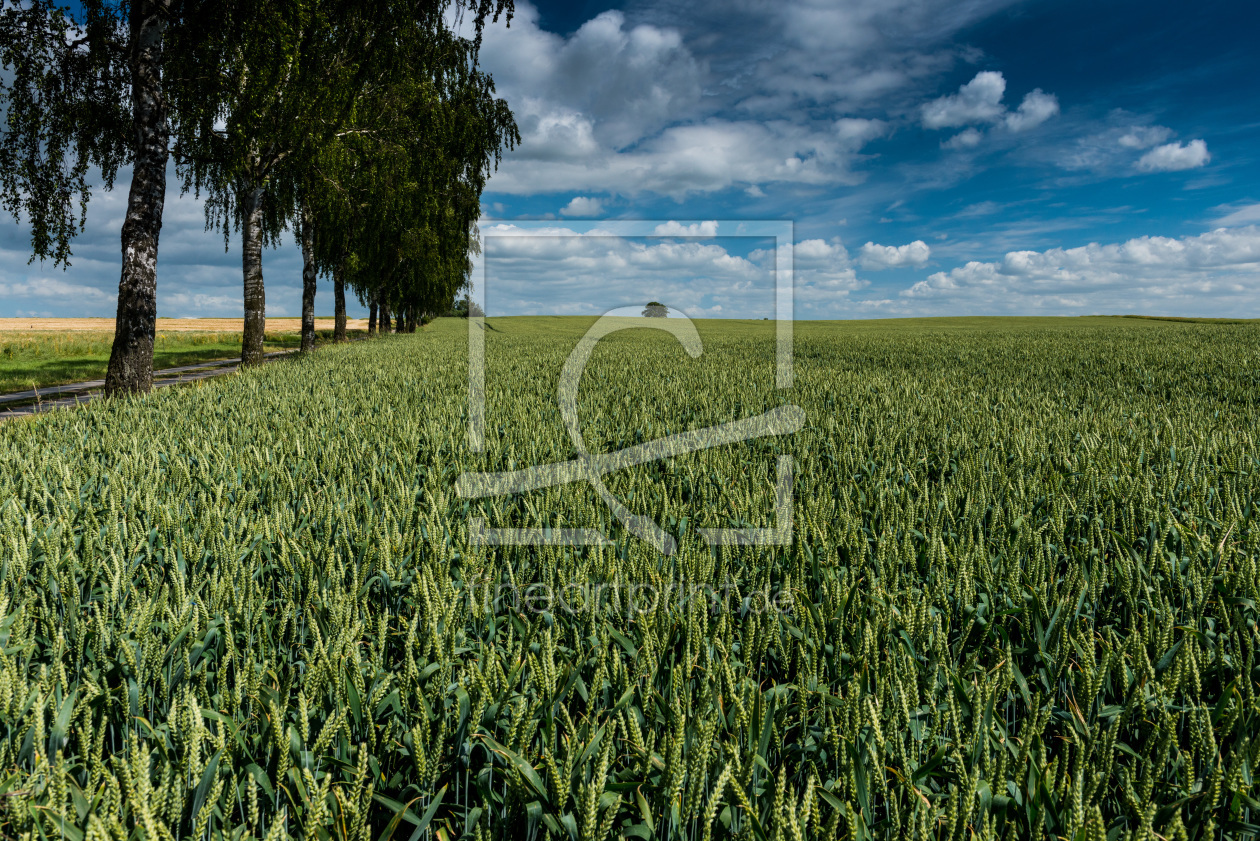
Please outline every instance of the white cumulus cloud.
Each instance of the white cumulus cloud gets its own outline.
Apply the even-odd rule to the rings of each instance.
[[[555,227],[522,229],[509,223],[494,223],[483,226],[483,253],[475,261],[484,265],[485,310],[491,315],[544,314],[597,314],[655,299],[692,317],[761,317],[773,313],[775,268],[759,254],[735,254],[719,242],[660,240],[649,237],[621,237],[597,227],[581,233],[558,223]],[[671,236],[716,234],[716,222],[704,222],[688,225],[672,222],[658,227],[658,233]]]
[[[916,55],[893,60],[863,35],[841,50],[833,37],[820,40],[811,25],[802,26],[801,8],[751,7],[727,10],[727,16],[740,19],[749,30],[725,30],[719,39],[703,28],[715,9],[693,7],[649,23],[627,11],[608,10],[566,35],[547,31],[535,5],[521,0],[509,29],[500,22],[487,27],[481,58],[513,112],[523,137],[520,146],[508,153],[490,182],[490,191],[517,195],[610,193],[633,197],[656,192],[677,199],[735,187],[757,198],[767,184],[855,185],[865,177],[854,168],[865,160],[861,148],[889,132],[885,120],[854,116],[850,107],[795,109],[792,102],[866,102],[936,73],[947,61],[946,53],[931,59]],[[840,20],[867,33],[910,25],[877,1],[864,2]],[[812,73],[802,76],[796,64],[805,56],[794,49],[751,60],[739,45],[743,31],[758,32],[758,39],[779,38],[808,50]],[[947,17],[951,29],[978,12]],[[814,10],[829,22],[833,17],[823,2]],[[727,49],[742,57],[727,68]],[[981,5],[1002,5],[1012,0],[981,0]],[[912,31],[929,23],[915,20]]]
[[[1135,167],[1144,172],[1166,172],[1186,170],[1201,167],[1207,164],[1211,158],[1204,140],[1196,139],[1184,144],[1175,142],[1162,145],[1150,150],[1138,160]]]
[[[1077,138],[1072,145],[1059,151],[1054,163],[1067,170],[1087,170],[1119,174],[1127,169],[1130,173],[1143,170],[1137,166],[1137,154],[1167,143],[1174,135],[1174,131],[1166,126],[1136,123],[1131,115],[1124,112],[1114,112],[1111,118],[1114,124],[1104,129]]]
[[[964,149],[976,147],[985,136],[974,125],[994,124],[1014,134],[1033,129],[1060,113],[1058,98],[1038,88],[1026,94],[1017,110],[1008,110],[1003,103],[1006,85],[1003,73],[996,71],[981,71],[970,81],[960,87],[957,93],[941,97],[923,105],[920,110],[921,122],[928,129],[970,127],[941,144],[944,149]]]
[[[983,139],[984,134],[974,127],[970,127],[940,144],[943,148],[954,149],[965,149],[977,147]]]
[[[674,220],[654,226],[654,234],[661,236],[702,237],[716,236],[718,223],[712,220],[693,223],[686,225]]]
[[[1010,130],[1016,132],[1025,131],[1040,125],[1058,114],[1060,109],[1057,98],[1052,94],[1045,93],[1040,89],[1036,89],[1025,96],[1018,109],[1014,112],[1008,113],[1004,119],[1005,126]]]
[[[958,127],[974,123],[994,122],[1006,112],[1002,102],[1006,86],[1006,82],[1002,73],[994,71],[981,71],[970,81],[960,87],[958,93],[942,97],[922,106],[922,121],[924,126],[930,129]]]
[[[848,252],[840,240],[807,239],[792,246],[762,247],[741,254],[730,240],[694,241],[619,236],[599,226],[580,233],[559,223],[550,227],[525,229],[503,222],[483,224],[483,254],[474,259],[484,267],[484,291],[488,314],[595,314],[656,300],[691,317],[733,317],[756,318],[773,315],[776,274],[791,267],[796,317],[829,317],[848,300],[851,293],[869,284],[856,275]],[[654,235],[677,236],[716,234],[716,222],[683,223],[670,221],[655,228]]]
[[[563,191],[600,190],[634,196],[651,191],[679,199],[692,194],[778,182],[813,185],[858,184],[865,177],[851,170],[863,142],[885,132],[882,122],[871,120],[842,121],[838,126],[807,126],[784,121],[731,120],[715,118],[702,123],[671,126],[623,152],[598,144],[593,127],[577,116],[562,120],[554,113],[546,132],[534,131],[533,140],[522,146],[521,154],[508,156],[492,181],[491,190],[522,195]],[[518,114],[523,134],[533,131]]]
[[[1172,314],[1221,310],[1225,307],[1254,309],[1254,293],[1260,281],[1260,227],[1214,230],[1200,235],[1177,238],[1146,236],[1111,244],[1092,243],[1076,248],[1009,252],[998,262],[973,261],[949,271],[937,272],[900,293],[902,298],[919,302],[918,310],[930,309],[977,312],[1156,312]]]
[[[848,252],[838,237],[830,240],[810,239],[796,243],[792,252],[792,282],[795,304],[795,314],[797,318],[833,317],[837,310],[848,305],[851,293],[869,285],[869,281],[859,278],[851,262]],[[776,260],[778,267],[786,266],[788,258],[784,247],[776,254],[769,250],[754,251],[749,256],[750,260],[768,267],[771,260]]]
[[[860,248],[859,257],[862,267],[874,270],[905,267],[923,267],[928,261],[932,251],[924,241],[918,240],[901,246],[889,246],[868,242]]]
[[[842,145],[846,150],[855,151],[870,141],[884,136],[888,131],[888,124],[882,120],[857,118],[841,118],[834,123],[834,130]]]
[[[569,216],[592,217],[601,214],[603,210],[603,203],[601,199],[581,196],[576,196],[567,205],[560,210],[561,216]]]

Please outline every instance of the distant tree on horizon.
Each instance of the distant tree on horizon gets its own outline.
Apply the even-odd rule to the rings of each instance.
[[[475,301],[472,301],[470,296],[466,295],[457,299],[446,314],[450,317],[484,317],[485,313],[481,306]]]
[[[655,301],[650,301],[642,312],[642,317],[667,317],[668,313],[668,308],[659,302]]]

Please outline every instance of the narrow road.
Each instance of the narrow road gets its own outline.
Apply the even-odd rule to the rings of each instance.
[[[104,379],[19,392],[0,396],[0,421],[29,416],[59,408],[72,408],[103,396]],[[154,371],[154,387],[159,388],[195,381],[234,372],[239,368],[240,358],[234,358]],[[296,353],[298,351],[280,351],[263,355],[269,361]]]

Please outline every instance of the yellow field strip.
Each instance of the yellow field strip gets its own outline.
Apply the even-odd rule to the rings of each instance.
[[[0,318],[0,333],[53,332],[114,332],[114,318]],[[244,319],[206,318],[158,318],[157,332],[242,332]],[[293,317],[267,318],[267,332],[300,332],[301,319]],[[334,318],[316,318],[315,325],[317,330],[332,330],[335,325]],[[367,319],[348,319],[347,330],[367,329]]]

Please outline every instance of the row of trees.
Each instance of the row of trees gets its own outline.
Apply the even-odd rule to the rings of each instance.
[[[501,153],[520,140],[511,113],[477,63],[484,23],[512,14],[512,0],[81,0],[73,10],[50,0],[4,0],[0,21],[0,100],[7,122],[0,136],[0,193],[6,210],[29,223],[33,256],[68,266],[73,236],[82,230],[95,176],[109,190],[121,168],[131,166],[131,184],[121,236],[122,260],[115,336],[105,393],[146,392],[152,385],[158,246],[170,162],[184,190],[206,197],[207,227],[241,238],[244,318],[243,363],[261,361],[265,325],[265,288],[260,253],[291,230],[301,244],[303,260],[303,350],[313,348],[315,285],[320,273],[333,277],[337,339],[344,339],[346,289],[371,306],[372,322],[413,330],[427,312],[445,311],[466,282],[483,187]],[[464,22],[473,37],[456,34]]]

